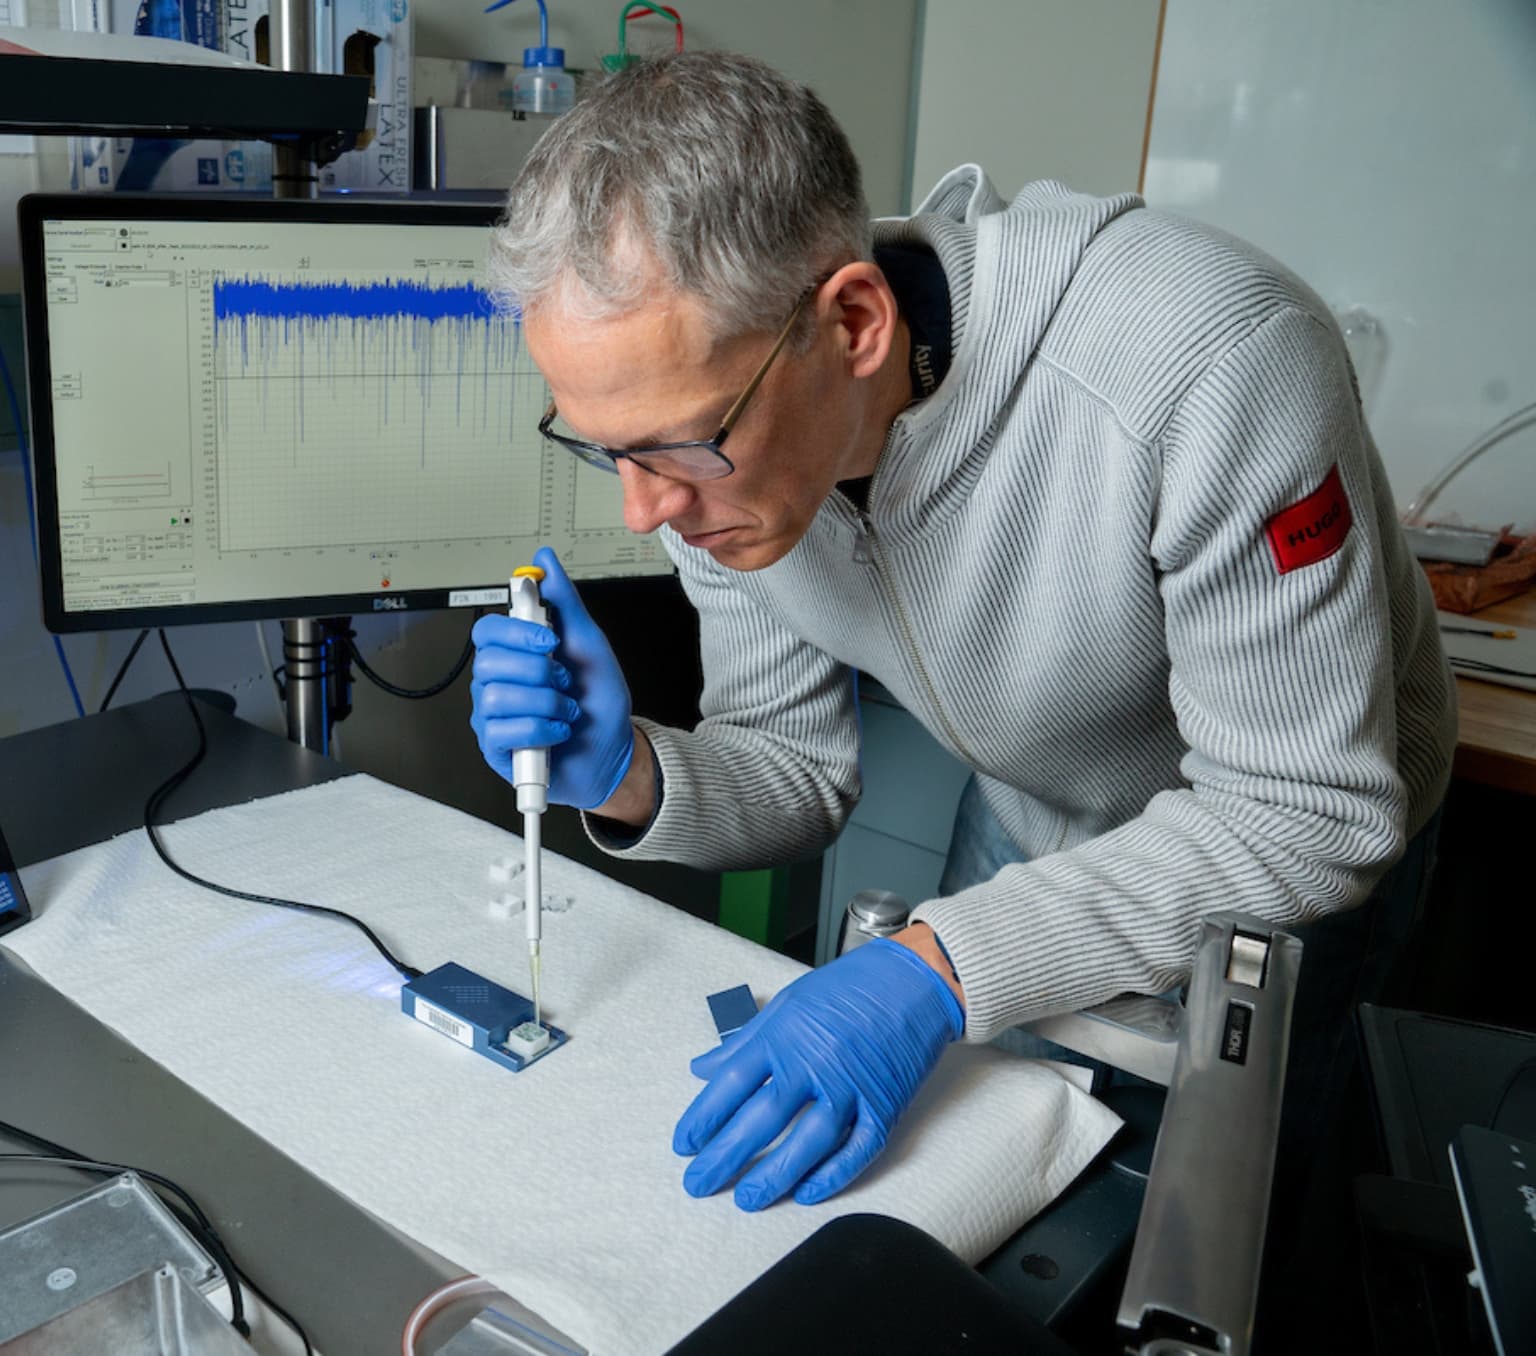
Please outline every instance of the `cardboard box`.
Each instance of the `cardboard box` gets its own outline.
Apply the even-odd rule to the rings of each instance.
[[[142,138],[79,138],[75,138],[74,188],[95,191],[210,191],[225,192],[248,189],[271,193],[271,146],[258,142],[185,141]]]
[[[85,137],[73,138],[72,187],[90,191],[225,191],[246,187],[271,192],[270,148],[259,143],[153,138]],[[143,34],[188,42],[215,50],[221,49],[222,6],[227,0],[104,0],[92,14],[92,23],[118,34]]]
[[[321,188],[376,193],[408,193],[411,188],[413,26],[408,0],[318,0],[316,10],[317,42],[316,68],[339,73],[373,73],[373,95],[378,105],[376,126],[364,145],[320,170]]]

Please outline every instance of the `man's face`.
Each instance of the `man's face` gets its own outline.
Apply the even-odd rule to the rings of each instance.
[[[850,474],[850,448],[859,443],[863,405],[839,353],[837,325],[815,315],[816,339],[807,351],[782,350],[722,447],[736,471],[718,480],[690,482],[650,473],[628,458],[618,459],[627,527],[642,534],[668,523],[690,545],[707,550],[720,563],[736,570],[757,570],[778,561],[798,543],[836,482]],[[550,385],[562,421],[581,438],[617,449],[636,450],[655,443],[710,439],[774,345],[772,332],[719,342],[711,338],[700,305],[690,297],[671,293],[626,314],[601,320],[574,320],[553,302],[527,314],[523,333],[531,355]],[[786,297],[786,320],[795,299]]]

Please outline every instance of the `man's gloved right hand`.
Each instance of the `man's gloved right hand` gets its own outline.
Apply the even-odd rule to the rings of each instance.
[[[540,593],[553,614],[550,628],[498,614],[481,617],[471,635],[476,648],[471,689],[473,705],[471,723],[487,763],[508,782],[513,781],[512,756],[516,749],[550,747],[550,801],[583,809],[597,808],[612,797],[630,767],[634,746],[629,689],[604,633],[593,621],[553,552],[547,546],[535,554],[534,563],[545,571]]]

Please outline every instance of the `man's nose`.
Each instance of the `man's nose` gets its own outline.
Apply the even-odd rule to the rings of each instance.
[[[648,534],[684,511],[696,492],[691,485],[643,469],[627,458],[619,458],[616,463],[623,487],[624,519],[628,529],[637,534]]]

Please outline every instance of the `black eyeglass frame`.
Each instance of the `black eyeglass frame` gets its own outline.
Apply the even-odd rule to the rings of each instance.
[[[698,481],[722,478],[733,473],[736,466],[722,450],[722,446],[789,339],[806,304],[815,294],[816,284],[802,295],[767,356],[744,390],[727,411],[717,432],[712,439],[664,443],[649,447],[631,450],[612,448],[602,444],[567,436],[553,430],[552,423],[558,412],[555,400],[551,399],[538,426],[538,431],[545,439],[558,444],[588,463],[610,473],[617,475],[619,459],[629,459],[639,468],[652,475],[666,475],[673,479]],[[715,458],[699,469],[689,469],[684,475],[647,465],[646,459],[688,450],[707,450]]]

